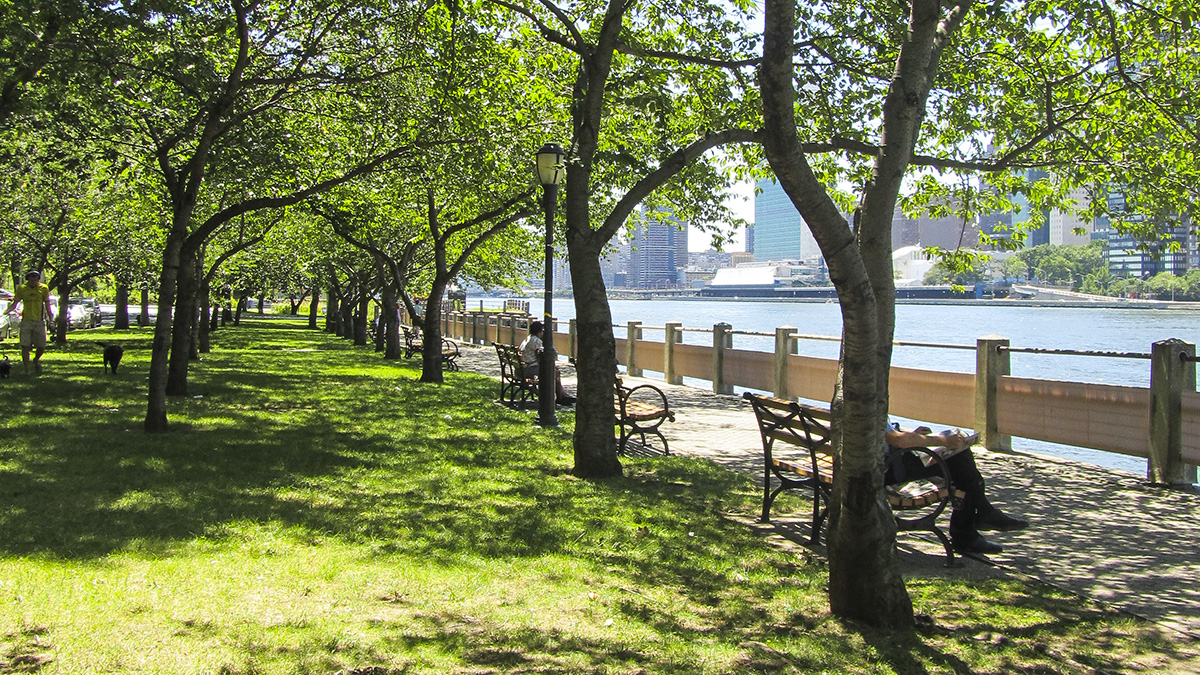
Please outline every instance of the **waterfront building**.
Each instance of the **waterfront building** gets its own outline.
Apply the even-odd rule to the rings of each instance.
[[[754,257],[752,252],[736,252],[731,254],[729,266],[734,267],[754,261]]]
[[[744,251],[753,255],[755,240],[755,231],[753,223],[748,223],[745,228],[745,238],[744,245],[745,243]]]
[[[937,262],[929,259],[925,254],[922,246],[912,245],[902,247],[893,251],[893,270],[898,276],[896,282],[897,286],[906,285],[921,285],[926,275]]]
[[[792,260],[805,259],[820,256],[820,251],[810,230],[782,188],[771,177],[757,181],[754,203],[755,222],[752,236],[748,234],[748,241],[752,240],[752,248],[748,248],[753,254],[756,261]]]
[[[822,258],[813,258],[806,261],[771,261],[746,263],[735,267],[727,267],[718,269],[710,284],[715,287],[755,287],[826,286],[829,282],[827,271]]]
[[[630,243],[631,249],[626,284],[631,288],[660,288],[677,286],[683,283],[688,262],[688,227],[672,214],[664,210],[649,211],[643,207],[640,222],[635,224]]]

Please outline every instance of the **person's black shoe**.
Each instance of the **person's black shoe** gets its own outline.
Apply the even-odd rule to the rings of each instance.
[[[556,400],[556,405],[571,406],[576,402],[576,398],[571,396],[565,396]]]
[[[980,530],[987,530],[1005,532],[1022,530],[1027,528],[1029,524],[1028,521],[1009,516],[998,509],[994,509],[986,513],[978,514],[976,520],[976,527]]]
[[[955,552],[960,553],[989,554],[998,553],[1002,552],[1003,548],[1000,544],[989,541],[981,535],[976,534],[974,538],[964,540],[960,539],[952,539],[952,547]]]

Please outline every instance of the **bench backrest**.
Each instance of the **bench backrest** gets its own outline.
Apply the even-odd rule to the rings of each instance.
[[[805,449],[811,453],[832,454],[831,441],[832,418],[829,410],[800,403],[746,392],[743,396],[752,404],[758,423],[768,461],[774,442],[779,441]]]
[[[494,345],[497,352],[501,367],[501,375],[503,379],[516,380],[524,380],[524,363],[522,362],[519,348],[513,345],[495,342]]]

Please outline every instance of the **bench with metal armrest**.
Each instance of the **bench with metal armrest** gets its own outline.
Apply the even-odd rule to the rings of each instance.
[[[501,370],[499,401],[508,405],[522,405],[529,401],[537,399],[538,394],[538,378],[526,378],[524,372],[524,365],[521,359],[519,348],[513,345],[498,343],[493,343],[497,352]]]
[[[759,427],[764,453],[764,493],[761,520],[769,523],[771,505],[782,491],[796,488],[811,492],[813,502],[809,543],[817,543],[831,498],[834,471],[831,440],[832,418],[829,409],[746,392],[743,396],[753,407]],[[938,466],[937,476],[887,485],[885,491],[899,532],[921,531],[933,533],[944,546],[947,567],[955,562],[950,540],[935,522],[952,500],[965,498],[965,494],[952,485],[948,467],[937,453],[926,448],[911,448],[906,451],[926,455],[929,466]],[[906,452],[896,452],[889,459],[889,465],[902,460]]]

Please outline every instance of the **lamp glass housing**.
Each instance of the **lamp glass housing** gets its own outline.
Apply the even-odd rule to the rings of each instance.
[[[562,162],[565,153],[561,147],[555,144],[547,143],[537,152],[536,159],[538,180],[541,185],[557,185],[561,183],[565,172]]]

